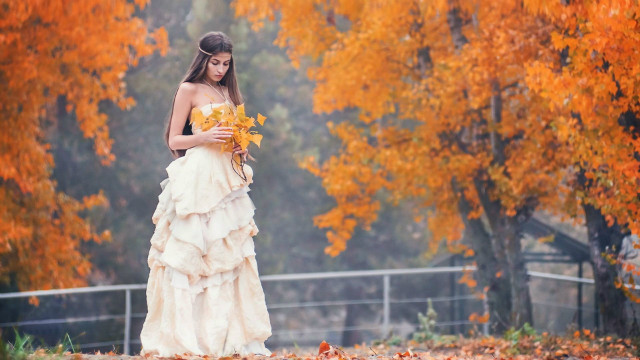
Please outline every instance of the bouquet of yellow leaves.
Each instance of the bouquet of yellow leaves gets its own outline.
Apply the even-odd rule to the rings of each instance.
[[[218,125],[232,128],[233,135],[222,145],[222,150],[232,152],[236,144],[241,146],[242,150],[246,150],[251,142],[255,143],[259,148],[263,136],[251,128],[255,127],[256,122],[262,126],[267,118],[259,113],[256,119],[246,116],[245,111],[244,104],[239,105],[234,111],[230,105],[226,104],[225,105],[214,109],[208,116],[204,116],[203,112],[198,108],[193,108],[190,119],[190,124],[194,124],[204,132]]]

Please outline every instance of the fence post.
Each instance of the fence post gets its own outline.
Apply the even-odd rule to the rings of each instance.
[[[490,310],[488,302],[488,298],[487,289],[483,290],[483,308],[485,313],[490,314]],[[483,324],[483,335],[488,337],[489,333],[489,321],[488,321]]]
[[[449,274],[449,284],[450,296],[452,300],[449,303],[449,317],[452,324],[450,328],[451,334],[455,334],[458,332],[455,324],[456,318],[456,309],[454,301],[457,297],[456,290],[455,274],[453,272]],[[450,266],[455,266],[455,262],[456,260],[455,256],[450,256]]]
[[[582,299],[583,285],[580,281],[577,284],[577,298],[578,324],[578,328],[581,329],[583,328],[583,322]],[[579,262],[578,265],[578,277],[582,279],[583,273],[583,262]]]
[[[390,275],[384,275],[383,278],[383,319],[382,334],[382,338],[385,339],[388,335],[389,331],[390,307]]]
[[[131,316],[131,290],[126,288],[125,297],[125,317],[124,340],[124,348],[123,355],[130,355],[130,338]]]

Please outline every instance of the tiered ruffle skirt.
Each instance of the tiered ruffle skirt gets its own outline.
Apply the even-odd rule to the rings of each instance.
[[[259,231],[253,220],[255,207],[248,195],[248,185],[252,180],[252,169],[248,166],[243,167],[248,181],[243,180],[233,171],[229,153],[220,152],[219,146],[210,145],[191,148],[185,156],[172,162],[167,169],[168,178],[161,183],[163,189],[153,218],[156,228],[151,240],[151,248],[148,259],[150,272],[147,289],[148,312],[141,334],[143,354],[170,356],[177,354],[208,355],[222,356],[237,353],[242,355],[250,353],[269,355],[263,343],[272,333],[255,257],[253,237]]]

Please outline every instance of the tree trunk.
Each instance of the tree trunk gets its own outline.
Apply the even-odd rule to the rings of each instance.
[[[493,233],[493,242],[503,244],[506,261],[506,268],[509,274],[509,283],[511,302],[511,313],[510,322],[512,327],[520,328],[526,323],[533,325],[532,307],[528,281],[528,276],[525,262],[521,249],[521,224],[512,217],[504,215],[494,215],[493,221],[491,221]]]
[[[489,220],[491,231],[491,243],[497,262],[502,270],[503,275],[509,275],[509,280],[511,307],[511,314],[509,322],[513,327],[520,328],[526,323],[533,325],[531,302],[526,268],[521,250],[520,239],[522,225],[531,215],[535,208],[534,201],[529,201],[518,211],[519,215],[514,216],[507,216],[499,200],[492,199],[489,193],[495,187],[485,170],[474,179],[475,186],[484,210]],[[463,20],[460,15],[456,3],[452,1],[450,9],[447,13],[447,21],[455,49],[461,49],[468,41],[462,30]],[[502,111],[502,91],[498,78],[491,80],[492,93],[491,98],[491,122],[498,125],[501,121]],[[493,130],[489,130],[494,164],[504,165],[506,156],[505,149],[505,142],[500,133]]]
[[[499,232],[503,232],[501,236],[504,239],[506,247],[506,254],[510,275],[510,283],[512,306],[512,325],[516,328],[520,328],[526,323],[533,325],[532,307],[528,281],[528,276],[525,261],[521,249],[521,233],[519,224],[512,218],[504,216],[501,220],[504,224]]]
[[[495,255],[490,236],[481,220],[479,219],[470,219],[471,206],[464,197],[463,192],[456,189],[458,196],[458,207],[465,226],[464,238],[470,240],[472,248],[475,253],[475,258],[479,283],[482,288],[487,288],[486,294],[490,317],[490,328],[492,333],[497,334],[503,334],[510,326],[511,299],[510,286],[510,277],[506,267],[502,267]]]
[[[488,180],[479,180],[488,177],[479,175],[474,182],[480,200],[484,210],[487,215],[492,234],[491,239],[492,247],[497,258],[498,263],[508,272],[511,304],[511,315],[509,319],[509,325],[519,329],[526,323],[533,325],[532,309],[526,265],[522,254],[520,241],[523,224],[531,215],[536,205],[526,204],[517,212],[516,216],[507,216],[499,201],[491,199],[488,193],[493,184]]]
[[[521,237],[522,225],[531,215],[535,207],[534,201],[528,201],[520,208],[515,216],[507,216],[499,201],[485,199],[495,204],[495,211],[493,215],[496,220],[493,224],[495,237],[503,242],[510,275],[510,282],[512,305],[512,325],[517,328],[521,328],[526,323],[533,325],[532,307],[528,283],[528,278],[525,261],[522,254],[520,241]],[[492,92],[491,101],[491,120],[494,125],[501,123],[502,117],[502,92],[499,80],[496,78],[491,81]],[[505,142],[500,133],[494,130],[490,134],[494,164],[504,165],[506,160],[505,149]],[[495,188],[490,178],[485,182],[486,189]]]
[[[624,236],[618,225],[608,226],[605,218],[599,210],[590,205],[583,205],[585,213],[591,259],[593,267],[599,313],[602,319],[602,332],[607,333],[613,333],[622,337],[627,336],[627,319],[625,315],[625,307],[627,299],[623,292],[615,286],[614,281],[619,275],[617,266],[611,264],[603,257],[603,253],[608,253],[616,257],[620,250]]]
[[[341,345],[346,347],[347,346],[352,346],[355,344],[359,344],[363,342],[363,339],[360,331],[348,329],[357,325],[357,321],[360,316],[361,308],[365,305],[359,304],[348,304],[346,308],[346,315],[344,323],[344,329],[342,333],[342,340]],[[387,336],[387,334],[383,334],[383,338]],[[358,295],[363,295],[360,291]]]
[[[357,327],[361,319],[366,318],[368,316],[368,306],[364,304],[347,304],[343,328],[341,343],[342,346],[351,346],[362,343],[364,341],[362,331],[360,330],[351,330],[351,328]],[[360,281],[355,280],[346,283],[346,293],[349,299],[366,299],[366,285]],[[351,252],[350,258],[346,260],[358,268],[364,268],[366,264],[353,258],[355,254]],[[388,334],[382,334],[382,339],[386,338]]]

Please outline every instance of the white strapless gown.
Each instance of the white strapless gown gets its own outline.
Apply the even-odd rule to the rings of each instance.
[[[142,353],[167,357],[178,354],[225,356],[236,353],[243,355],[251,353],[270,355],[263,342],[271,335],[271,328],[255,257],[253,237],[259,231],[253,219],[255,207],[248,195],[248,186],[252,181],[252,170],[248,165],[244,166],[247,182],[236,174],[231,166],[231,153],[220,151],[221,145],[201,145],[188,150],[185,156],[175,160],[167,167],[168,178],[161,183],[163,191],[159,196],[159,202],[152,218],[156,228],[152,237],[148,262],[150,273],[146,292],[148,311],[141,333]],[[225,104],[210,104],[201,108],[205,116],[211,113],[212,108]]]

